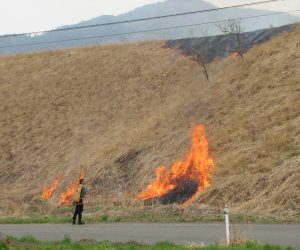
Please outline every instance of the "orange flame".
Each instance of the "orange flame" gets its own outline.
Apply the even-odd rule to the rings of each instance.
[[[170,191],[176,188],[180,182],[185,181],[192,181],[197,183],[196,192],[183,204],[190,204],[202,190],[210,186],[210,182],[211,176],[214,166],[213,159],[209,156],[208,151],[208,144],[207,140],[205,136],[205,131],[204,126],[200,125],[196,125],[192,130],[192,146],[190,150],[186,156],[184,160],[175,161],[171,167],[170,171],[167,170],[165,166],[161,166],[156,169],[156,179],[142,192],[138,195],[138,199],[147,200],[152,198],[156,198],[166,194]]]
[[[166,49],[164,48],[166,48],[166,44],[164,43],[163,42],[160,46],[160,48]]]
[[[59,177],[53,181],[52,185],[51,185],[48,187],[43,187],[42,191],[42,195],[41,195],[44,200],[48,200],[53,194],[57,188],[59,183],[61,179],[61,176]]]
[[[71,199],[74,193],[79,185],[79,180],[85,177],[85,175],[83,171],[82,172],[81,170],[79,179],[78,179],[74,181],[69,183],[69,188],[68,186],[67,191],[61,193],[60,195],[60,199],[59,201],[60,205],[66,206],[70,204]]]
[[[236,51],[230,53],[231,58],[235,58],[239,56],[240,56],[240,52]]]

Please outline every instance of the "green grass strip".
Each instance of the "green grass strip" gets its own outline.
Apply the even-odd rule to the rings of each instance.
[[[217,245],[217,244],[207,246],[199,245],[195,244],[195,243],[183,245],[179,245],[169,242],[159,242],[152,245],[141,244],[137,242],[119,243],[114,243],[107,241],[98,242],[91,240],[84,240],[76,242],[72,241],[69,236],[65,235],[64,240],[57,242],[42,242],[35,239],[31,236],[27,236],[20,238],[8,237],[4,239],[0,240],[0,250],[25,250],[35,249],[60,250],[64,249],[85,250],[93,249],[106,250],[164,250],[162,249],[171,250],[202,249],[203,250],[252,250],[293,250],[293,247],[286,247],[276,246],[268,244],[261,244],[254,242],[250,241],[242,244],[237,244],[229,247]]]

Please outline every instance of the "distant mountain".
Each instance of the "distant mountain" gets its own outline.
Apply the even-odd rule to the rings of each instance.
[[[60,48],[109,43],[124,42],[147,40],[157,40],[178,39],[195,37],[199,37],[205,34],[211,36],[219,34],[219,30],[216,24],[201,25],[189,26],[190,25],[225,20],[232,18],[236,18],[272,14],[273,12],[262,10],[258,10],[243,8],[234,8],[225,10],[179,16],[174,17],[128,23],[74,30],[53,32],[33,37],[25,36],[2,38],[0,40],[0,54],[10,54]],[[64,28],[89,25],[151,17],[186,12],[215,8],[217,7],[205,1],[197,0],[189,0],[185,1],[179,0],[166,0],[168,1],[148,5],[138,8],[128,13],[117,16],[102,16],[76,24],[62,27]],[[263,17],[247,19],[242,22],[246,32],[265,28],[271,25],[275,27],[296,22],[300,20],[300,18],[287,14],[273,15]],[[35,43],[34,45],[14,47],[12,46]],[[138,31],[150,30],[161,29],[159,31],[143,32]],[[189,27],[177,28],[171,29],[175,26],[187,26]],[[57,42],[55,41],[68,40],[63,42]],[[81,39],[88,37],[90,39]],[[47,42],[46,45],[41,43]],[[115,35],[122,33],[122,35]]]

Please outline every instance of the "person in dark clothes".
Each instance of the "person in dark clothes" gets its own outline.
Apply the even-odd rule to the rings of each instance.
[[[86,192],[86,187],[84,181],[84,179],[80,179],[79,181],[79,185],[74,195],[75,196],[74,200],[75,206],[75,211],[73,216],[73,220],[72,224],[75,225],[76,223],[76,218],[78,214],[78,225],[82,225],[85,224],[82,220],[82,215],[84,206],[83,199],[85,198]]]

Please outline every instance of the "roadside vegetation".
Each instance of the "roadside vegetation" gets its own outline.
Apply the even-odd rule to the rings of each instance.
[[[120,243],[113,243],[108,241],[98,242],[91,240],[87,239],[75,242],[71,240],[69,236],[65,234],[64,240],[57,242],[42,242],[37,240],[30,236],[25,236],[21,238],[8,237],[0,241],[0,250],[13,249],[11,250],[24,249],[46,249],[50,250],[61,249],[96,249],[125,250],[133,250],[137,249],[144,250],[144,249],[151,250],[157,250],[166,249],[171,250],[192,249],[215,250],[227,249],[238,250],[260,250],[258,249],[267,250],[292,250],[295,248],[289,247],[284,247],[266,244],[261,244],[254,242],[236,242],[229,247],[225,247],[223,243],[217,243],[212,245],[206,246],[204,244],[200,244],[192,243],[184,245],[178,245],[173,243],[167,242],[159,242],[152,245],[148,245],[136,242]]]
[[[170,222],[224,222],[224,218],[223,214],[215,215],[210,215],[194,217],[184,217],[178,214],[176,215],[167,215],[163,214],[159,215],[148,212],[142,212],[130,215],[122,216],[109,215],[105,214],[98,215],[92,214],[84,216],[84,221],[89,224],[98,223],[130,222],[159,222],[163,223]],[[21,216],[12,216],[0,217],[0,224],[30,224],[35,223],[39,224],[56,223],[56,224],[71,223],[71,215],[39,215],[31,214],[33,215]],[[269,216],[258,216],[254,215],[246,216],[239,214],[230,214],[230,221],[233,223],[266,223],[270,224],[283,223],[299,223],[300,219],[280,218]]]

